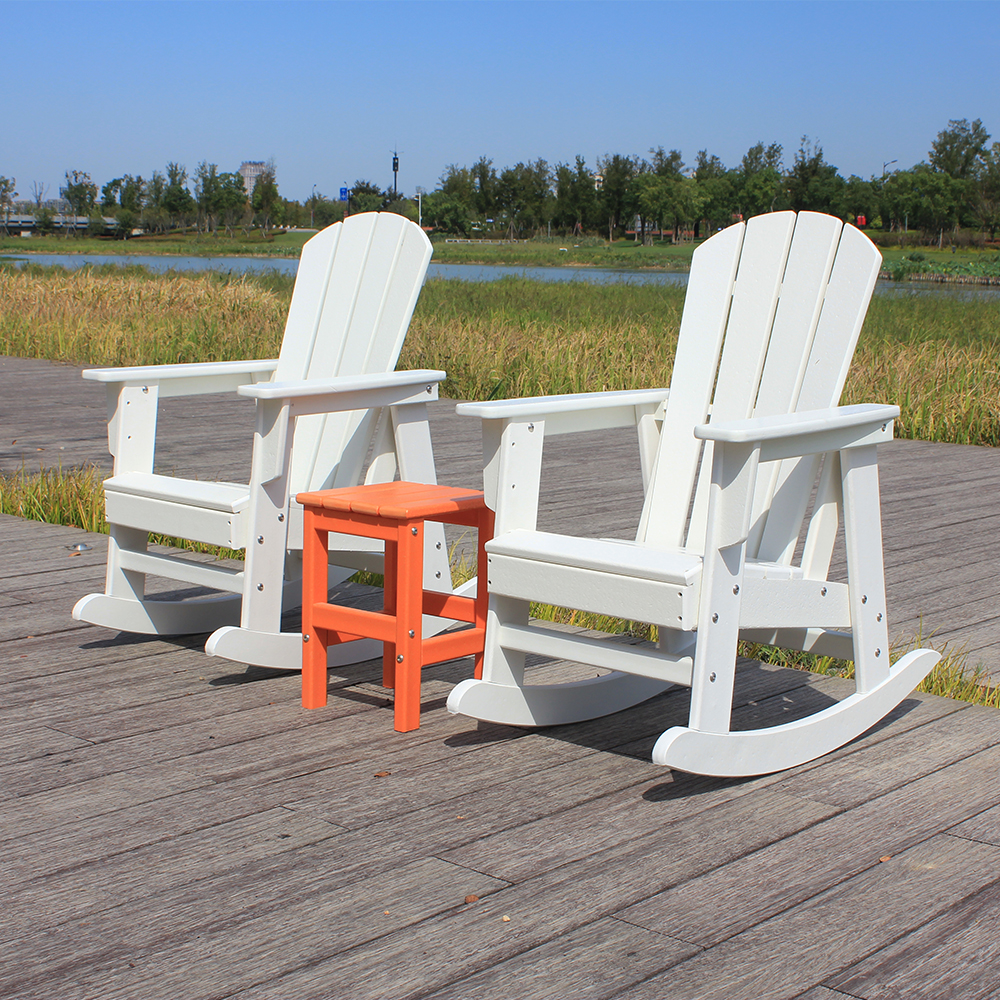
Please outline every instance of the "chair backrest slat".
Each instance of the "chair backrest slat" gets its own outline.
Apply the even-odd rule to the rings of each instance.
[[[744,235],[745,226],[741,223],[727,228],[695,250],[681,322],[668,403],[663,428],[636,540],[655,546],[672,547],[681,546],[702,443],[684,429],[705,421],[709,409]]]
[[[393,213],[368,213],[351,217],[322,231],[304,245],[275,377],[277,381],[353,375],[389,371],[395,367],[431,255],[430,241],[416,225]],[[356,484],[379,415],[376,411],[365,410],[300,418],[296,425],[291,474],[292,492]]]
[[[858,339],[881,266],[881,255],[869,239],[852,226],[845,225],[841,234],[795,407],[798,411],[836,406],[841,397]],[[791,563],[811,490],[819,465],[819,457],[783,461],[775,479],[775,490],[760,541],[751,554],[768,561]]]
[[[882,258],[869,240],[856,230],[827,215],[784,212],[760,216],[725,230],[695,252],[661,439],[637,539],[653,546],[685,545],[698,551],[704,546],[712,445],[703,447],[691,434],[696,423],[772,415],[837,405]],[[750,557],[790,562],[819,460],[777,462],[759,471],[748,549]]]

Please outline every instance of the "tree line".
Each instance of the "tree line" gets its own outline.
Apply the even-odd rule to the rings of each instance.
[[[897,161],[884,164],[881,175],[844,177],[825,159],[822,147],[804,136],[789,168],[784,166],[782,145],[755,143],[736,167],[726,167],[718,157],[701,149],[688,167],[677,149],[651,148],[647,157],[617,153],[599,157],[592,171],[583,157],[551,167],[544,159],[497,169],[486,155],[470,166],[447,165],[435,190],[418,201],[359,178],[351,188],[347,204],[316,192],[302,203],[280,197],[273,160],[267,164],[248,195],[241,174],[221,172],[216,164],[200,163],[190,178],[184,166],[173,162],[147,179],[126,174],[99,187],[84,170],[67,170],[59,194],[74,215],[89,218],[88,230],[95,234],[107,233],[107,218],[113,219],[112,233],[125,238],[137,229],[148,232],[194,229],[206,233],[260,230],[266,235],[275,226],[327,226],[348,212],[395,211],[440,231],[465,236],[490,232],[517,238],[555,231],[565,236],[597,234],[612,240],[634,229],[645,243],[668,231],[675,238],[705,235],[738,219],[780,209],[819,211],[889,231],[918,230],[942,243],[946,231],[977,230],[993,239],[1000,224],[1000,143],[994,142],[980,120],[950,120],[933,141],[927,159],[907,169],[886,170]],[[28,208],[42,233],[55,227],[54,211],[43,184],[34,183]],[[0,176],[0,209],[7,215],[17,194],[13,180]]]
[[[825,158],[822,147],[805,136],[788,169],[783,166],[783,146],[759,142],[749,149],[737,167],[727,168],[717,156],[699,150],[692,167],[685,166],[680,150],[650,149],[648,158],[614,153],[597,159],[595,170],[589,169],[583,157],[551,167],[542,159],[497,170],[486,156],[469,167],[449,165],[441,176],[439,188],[424,200],[424,220],[443,230],[467,235],[477,230],[500,230],[511,236],[556,230],[564,235],[598,233],[613,239],[634,228],[638,237],[648,241],[654,233],[703,235],[730,224],[733,219],[784,209],[818,211],[892,231],[917,229],[943,240],[944,233],[961,227],[979,230],[993,238],[1000,223],[1000,143],[989,144],[990,136],[980,121],[951,120],[933,141],[927,160],[907,169],[898,169],[865,179],[854,175],[845,179]]]

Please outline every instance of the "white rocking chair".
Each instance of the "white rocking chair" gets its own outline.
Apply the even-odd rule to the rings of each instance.
[[[496,510],[496,535],[487,546],[490,599],[483,679],[462,681],[452,692],[447,708],[480,719],[520,726],[543,726],[587,720],[621,710],[678,683],[692,687],[689,725],[664,731],[654,747],[653,761],[687,772],[730,777],[775,772],[815,758],[862,734],[899,703],[940,659],[931,649],[908,652],[890,669],[884,585],[876,445],[891,438],[894,406],[837,406],[882,258],[872,243],[856,229],[826,215],[786,212],[761,216],[726,229],[702,245],[694,255],[670,390],[599,393],[459,405],[458,412],[483,418],[486,502]],[[572,537],[535,530],[544,435],[636,425],[646,494],[636,542]],[[754,731],[730,731],[737,637],[855,660],[856,693],[805,719]],[[656,650],[560,633],[527,619],[531,600],[656,624],[660,637]],[[610,669],[604,676],[559,684],[526,684],[523,661],[529,652]],[[845,521],[848,583],[827,580],[839,516]],[[818,488],[800,562],[792,561],[816,476]]]
[[[88,370],[83,377],[108,384],[109,448],[114,457],[114,475],[103,484],[110,532],[106,591],[81,598],[73,609],[73,618],[124,631],[165,635],[213,631],[205,651],[240,662],[289,669],[301,668],[301,633],[281,632],[281,611],[300,602],[302,508],[288,498],[300,491],[357,485],[369,449],[374,448],[365,482],[391,481],[397,468],[406,479],[436,482],[426,408],[445,372],[394,370],[433,249],[418,226],[393,213],[355,215],[316,234],[303,249],[278,360]],[[186,480],[152,473],[158,398],[230,391],[257,399],[250,485]],[[242,571],[147,550],[147,535],[151,531],[247,551]],[[381,543],[345,536],[331,539],[331,586],[361,569],[381,570]],[[451,581],[442,526],[427,525],[426,588],[450,591]],[[224,593],[200,598],[161,601],[144,595],[147,573]],[[381,643],[354,643],[352,661],[380,655]]]

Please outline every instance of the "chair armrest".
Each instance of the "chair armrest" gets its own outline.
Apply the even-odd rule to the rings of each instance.
[[[84,379],[100,382],[113,386],[157,386],[159,398],[229,392],[246,383],[272,377],[278,363],[277,359],[230,362],[215,362],[88,369],[81,372]]]
[[[383,406],[397,406],[415,403],[424,403],[438,398],[438,384],[446,378],[446,372],[438,370],[413,370],[363,375],[242,385],[237,390],[239,395],[257,399],[263,403],[290,405],[293,416]]]
[[[697,438],[732,444],[761,444],[760,461],[842,450],[892,441],[894,419],[900,415],[899,407],[891,405],[857,404],[846,406],[695,426],[694,433]]]
[[[488,420],[516,421],[545,420],[545,435],[618,427],[634,426],[636,422],[636,407],[656,407],[665,402],[670,392],[666,388],[555,395],[491,401],[461,403],[456,406],[456,413]]]

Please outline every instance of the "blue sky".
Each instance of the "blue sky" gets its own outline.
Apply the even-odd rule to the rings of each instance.
[[[616,153],[646,155],[651,147],[678,148],[689,165],[703,147],[733,167],[756,140],[781,143],[789,165],[804,134],[819,143],[844,176],[880,174],[884,160],[906,167],[926,158],[932,140],[951,118],[979,119],[1000,140],[996,69],[1000,6],[995,0],[802,2],[610,0],[436,0],[309,2],[9,0],[3,4],[4,77],[9,81],[0,155],[0,174],[16,178],[21,197],[30,197],[32,181],[45,183],[54,197],[67,169],[86,170],[99,185],[126,172],[147,177],[173,160],[193,171],[201,160],[235,171],[243,160],[275,159],[280,193],[302,201],[314,190],[335,197],[340,186],[360,178],[391,185],[391,151],[399,149],[401,192],[433,189],[447,164],[470,165],[484,154],[500,167],[541,157],[552,164]]]

